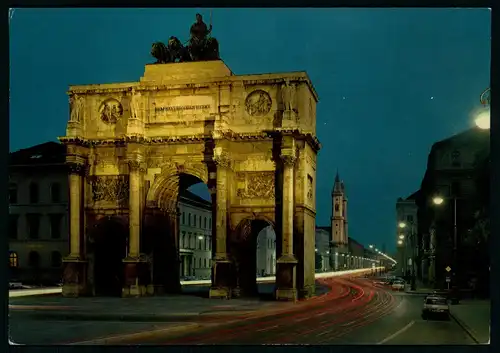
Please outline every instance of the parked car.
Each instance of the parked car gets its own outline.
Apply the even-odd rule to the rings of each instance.
[[[425,298],[422,313],[422,318],[425,320],[433,316],[443,317],[448,320],[450,319],[449,312],[450,314],[449,306],[447,298],[440,296],[434,295],[430,295]]]
[[[9,282],[9,288],[10,290],[17,289],[23,289],[24,287],[22,283],[20,282]]]
[[[393,291],[394,290],[401,291],[405,289],[405,281],[401,280],[396,280],[392,283],[391,287]]]

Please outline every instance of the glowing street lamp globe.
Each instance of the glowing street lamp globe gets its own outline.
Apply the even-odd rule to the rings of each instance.
[[[400,239],[398,242],[399,245],[402,245],[403,243],[402,239],[401,241]]]
[[[445,200],[441,197],[437,196],[433,198],[432,201],[435,205],[441,205],[444,201]]]
[[[402,233],[400,236],[399,234],[399,239],[404,239],[404,235]]]
[[[478,114],[477,115],[475,119],[475,123],[478,128],[483,130],[487,130],[490,129],[490,111],[489,109],[485,109]]]

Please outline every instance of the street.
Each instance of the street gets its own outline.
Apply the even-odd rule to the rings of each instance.
[[[36,344],[182,344],[186,345],[199,344],[407,344],[475,344],[453,319],[448,321],[422,320],[421,313],[424,296],[390,291],[365,278],[353,279],[336,277],[318,280],[319,285],[331,289],[309,300],[296,303],[277,303],[273,301],[237,299],[229,301],[214,301],[209,299],[185,295],[177,303],[170,303],[178,308],[177,313],[171,313],[163,317],[157,312],[155,317],[137,317],[136,321],[122,317],[112,318],[85,317],[59,318],[54,313],[74,312],[64,307],[45,307],[46,311],[22,310],[10,309],[10,338],[17,343]],[[272,284],[261,287],[261,292],[272,291]],[[156,299],[150,298],[141,302],[146,303]],[[21,304],[23,300],[17,299],[16,303]]]

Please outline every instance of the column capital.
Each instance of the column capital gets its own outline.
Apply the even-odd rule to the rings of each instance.
[[[67,162],[66,165],[67,165],[69,170],[69,174],[72,174],[82,176],[86,173],[87,169],[87,165],[82,163],[71,162]]]
[[[127,163],[129,167],[129,171],[138,171],[142,173],[144,173],[146,170],[143,163],[139,161],[135,160],[127,160]]]
[[[294,166],[295,163],[297,158],[296,157],[295,155],[288,153],[282,153],[280,156],[280,157],[282,161],[285,166]]]
[[[229,153],[225,151],[221,150],[215,150],[214,153],[213,160],[217,167],[227,168],[231,166],[231,161]]]

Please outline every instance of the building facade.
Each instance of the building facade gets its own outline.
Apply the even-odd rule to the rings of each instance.
[[[484,184],[489,184],[489,178],[479,178],[481,167],[489,161],[489,131],[474,128],[435,143],[432,147],[428,159],[427,168],[421,186],[421,193],[417,199],[418,211],[418,234],[423,249],[422,266],[427,275],[424,279],[438,288],[444,288],[448,286],[467,287],[472,279],[489,275],[489,256],[487,242],[476,230],[481,212],[487,202],[481,195]],[[489,283],[489,279],[483,277],[482,281],[486,287]],[[441,199],[439,203],[435,202],[437,196]]]
[[[417,215],[418,207],[417,209],[416,199],[418,195],[418,191],[406,198],[398,198],[396,205],[396,211],[395,234],[397,246],[398,275],[405,277],[413,273],[427,276],[427,268],[425,271],[423,268],[419,271],[419,263],[415,263],[415,260],[418,256],[419,247],[417,241],[418,220]],[[405,224],[404,229],[399,225]]]
[[[180,239],[179,243],[180,263],[180,275],[181,279],[210,279],[212,263],[212,220],[211,203],[187,190],[180,195],[178,207],[180,214]]]
[[[330,251],[331,247],[330,243],[331,235],[331,227],[316,227],[315,238],[315,255],[316,259],[315,264],[315,268],[316,272],[323,272],[332,271],[332,267],[330,261]]]
[[[65,147],[56,142],[49,142],[10,153],[9,158],[9,265],[11,279],[20,281],[26,284],[42,284],[53,285],[60,282],[62,278],[62,259],[68,252],[68,185],[67,168],[65,164]]]
[[[274,276],[276,272],[276,235],[272,227],[268,226],[260,231],[257,237],[257,241],[256,268],[257,276]]]

